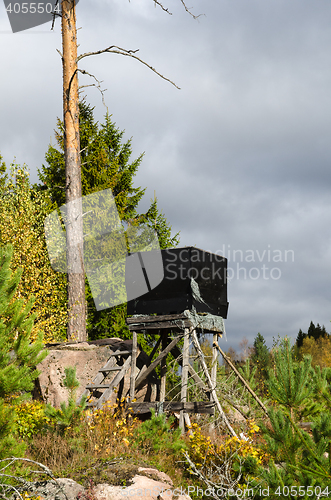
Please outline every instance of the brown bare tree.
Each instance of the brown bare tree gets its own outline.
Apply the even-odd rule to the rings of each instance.
[[[68,340],[83,341],[87,339],[86,326],[85,277],[83,259],[83,225],[81,199],[82,195],[81,178],[80,147],[79,120],[79,101],[78,88],[76,23],[75,0],[61,0],[62,37],[63,87],[64,144],[66,180],[65,180],[67,212],[66,217],[67,255],[67,282],[68,304],[68,317],[67,336]]]

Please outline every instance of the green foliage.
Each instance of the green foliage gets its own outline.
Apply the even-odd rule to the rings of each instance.
[[[52,270],[47,253],[44,231],[44,219],[54,207],[51,203],[49,198],[44,191],[36,192],[30,185],[27,168],[16,165],[11,165],[11,174],[8,178],[4,163],[0,172],[2,176],[0,180],[0,244],[12,243],[13,253],[11,264],[13,270],[22,268],[21,279],[16,290],[16,296],[28,301],[32,293],[35,298],[31,311],[36,315],[31,334],[32,339],[36,338],[39,331],[44,331],[44,341],[53,341],[65,338],[66,326],[66,277]]]
[[[12,403],[13,398],[19,401],[23,394],[32,390],[34,380],[38,375],[36,365],[43,360],[47,353],[42,351],[43,346],[41,333],[35,342],[31,343],[31,333],[33,326],[34,316],[30,314],[33,302],[32,298],[26,305],[23,300],[14,298],[18,287],[22,271],[18,269],[14,274],[10,266],[13,250],[12,245],[8,245],[4,248],[0,248],[0,458],[22,453],[24,446],[19,445],[14,437],[15,423],[15,413]]]
[[[270,371],[270,377],[267,383],[270,396],[276,409],[272,408],[268,409],[270,421],[268,425],[261,425],[267,445],[268,453],[271,457],[270,468],[261,470],[261,476],[265,482],[273,491],[269,498],[277,498],[276,492],[278,487],[284,485],[290,487],[308,486],[326,488],[331,486],[331,471],[329,454],[331,450],[331,420],[330,413],[331,407],[330,370],[317,367],[313,369],[311,365],[311,358],[307,357],[299,362],[295,360],[294,351],[291,347],[289,341],[286,337],[280,343],[274,354],[274,371]],[[300,427],[301,420],[311,421],[312,435]]]
[[[155,230],[158,236],[160,248],[163,249],[167,248],[176,247],[179,243],[179,232],[172,236],[171,231],[171,227],[169,224],[162,211],[160,212],[157,204],[157,200],[156,196],[152,202],[151,206],[145,216],[145,218],[147,225]]]
[[[296,414],[301,417],[304,406],[310,400],[312,393],[312,387],[308,383],[312,371],[311,364],[311,359],[308,357],[299,363],[294,361],[291,350],[289,339],[284,339],[283,343],[278,349],[274,351],[274,355],[275,369],[269,371],[269,379],[267,383],[271,397],[278,402],[288,415],[292,417]]]
[[[177,455],[181,450],[186,449],[186,445],[181,436],[181,432],[180,428],[172,429],[173,417],[166,419],[166,414],[156,415],[154,410],[152,410],[152,414],[150,419],[145,421],[138,427],[134,430],[134,446],[144,450],[148,455],[152,452]]]
[[[95,120],[93,114],[93,108],[84,101],[80,102],[80,128],[82,179],[82,194],[85,195],[111,188],[120,218],[132,225],[146,224],[150,227],[155,228],[159,237],[161,248],[173,247],[179,243],[178,234],[171,236],[171,228],[157,205],[157,200],[152,201],[150,208],[143,214],[138,214],[137,207],[144,194],[145,190],[140,187],[134,187],[134,178],[143,158],[143,153],[135,160],[131,160],[132,149],[131,140],[123,142],[124,131],[120,131],[112,121],[111,116],[107,113],[103,124],[99,125]],[[112,336],[119,336],[123,338],[131,338],[130,332],[125,325],[126,305],[120,305],[108,310],[97,311],[88,284],[86,284],[86,293],[88,313],[87,322],[87,330],[90,339],[105,338]],[[60,206],[65,203],[65,163],[63,149],[63,122],[58,119],[56,137],[58,149],[51,144],[46,154],[47,166],[43,165],[39,173],[39,177],[43,184],[39,189],[46,186],[53,202]]]
[[[242,366],[238,367],[238,370],[244,378],[252,390],[257,393],[259,386],[256,375],[257,371],[257,365],[254,366],[250,358],[247,358]],[[253,412],[261,412],[261,409],[255,399],[247,395],[247,401],[245,401],[248,407],[248,411],[245,415],[249,418],[253,418],[252,417]]]
[[[1,193],[4,188],[7,181],[6,166],[6,165],[1,154],[0,155],[0,187]]]
[[[63,380],[63,384],[68,391],[68,403],[63,402],[60,406],[60,409],[52,407],[49,403],[45,409],[46,416],[54,422],[61,432],[78,422],[85,408],[86,398],[83,399],[80,405],[77,405],[76,400],[76,391],[79,386],[79,382],[76,377],[76,368],[68,367],[65,370],[65,376]]]
[[[24,452],[26,447],[24,443],[18,442],[14,435],[15,429],[15,413],[12,407],[5,404],[4,400],[0,398],[0,458],[3,458],[11,456],[22,456]]]
[[[316,340],[321,337],[327,336],[327,333],[323,324],[323,327],[321,327],[318,322],[316,327],[312,321],[311,322],[308,331],[308,335],[309,339],[311,337],[315,339]]]
[[[255,377],[257,369],[257,366],[254,366],[252,362],[249,358],[247,358],[242,366],[238,367],[238,369],[241,374],[245,379],[253,390],[257,387],[257,383]]]
[[[121,220],[136,223],[146,222],[152,224],[160,236],[160,244],[162,248],[176,246],[178,242],[178,234],[172,237],[170,228],[163,214],[159,211],[156,197],[147,212],[143,214],[138,214],[137,207],[144,194],[145,190],[140,187],[136,188],[133,185],[134,178],[143,159],[143,154],[131,162],[130,158],[132,153],[131,139],[122,143],[124,131],[120,131],[112,121],[110,115],[106,113],[104,124],[99,125],[95,120],[93,114],[93,108],[84,101],[80,103],[80,128],[82,179],[82,192],[83,196],[106,189],[111,189],[115,200],[117,209]],[[50,145],[46,154],[46,159],[48,166],[43,165],[39,173],[39,178],[47,187],[52,200],[59,206],[65,204],[65,165],[63,149],[63,122],[59,119],[56,135],[59,150]]]

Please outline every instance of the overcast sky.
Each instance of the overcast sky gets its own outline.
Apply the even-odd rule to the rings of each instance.
[[[244,336],[252,343],[259,331],[270,345],[278,335],[296,337],[300,328],[307,332],[310,321],[322,324],[330,331],[331,227],[331,3],[326,0],[186,0],[194,15],[203,14],[197,21],[186,13],[180,0],[163,0],[173,15],[166,14],[150,0],[81,0],[77,7],[79,53],[98,50],[114,44],[127,49],[139,49],[139,56],[178,85],[179,90],[133,59],[107,54],[82,60],[81,67],[104,81],[106,103],[117,125],[126,131],[125,138],[133,137],[134,157],[145,151],[145,156],[135,183],[148,188],[141,210],[146,209],[155,192],[161,206],[175,233],[181,231],[181,246],[192,246],[224,254],[229,260],[227,339],[221,341],[224,348],[237,347]],[[1,72],[0,85],[0,151],[9,164],[15,156],[19,163],[28,163],[33,181],[37,181],[37,168],[41,167],[49,142],[54,139],[55,118],[62,116],[61,59],[55,49],[61,49],[60,23],[50,32],[50,23],[12,35],[3,2],[0,7]],[[101,122],[106,110],[97,91],[92,88],[86,90],[87,100],[94,105],[97,119]],[[90,84],[88,77],[81,77],[80,84]]]

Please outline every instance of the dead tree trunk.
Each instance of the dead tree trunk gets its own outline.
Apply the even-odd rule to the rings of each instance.
[[[82,341],[87,339],[86,328],[85,279],[83,257],[83,224],[81,196],[82,198],[80,155],[79,107],[77,61],[77,48],[75,0],[62,0],[61,5],[62,20],[63,102],[64,128],[64,139],[66,201],[67,210],[66,215],[67,261],[68,326],[67,331],[68,340]]]

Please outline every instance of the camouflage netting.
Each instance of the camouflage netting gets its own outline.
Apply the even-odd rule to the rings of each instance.
[[[194,326],[201,329],[206,332],[211,331],[219,332],[225,334],[225,329],[223,317],[214,315],[207,313],[197,313],[196,309],[193,307],[191,311],[187,309],[184,313],[191,321]],[[197,282],[191,277],[191,289],[193,298],[197,301],[206,304],[206,303],[201,296],[199,286]]]
[[[184,313],[185,316],[190,319],[190,320],[195,327],[200,329],[204,331],[205,333],[210,332],[218,332],[223,334],[227,333],[225,331],[224,321],[222,317],[214,315],[207,313],[197,313],[194,307],[192,310],[185,310]]]

